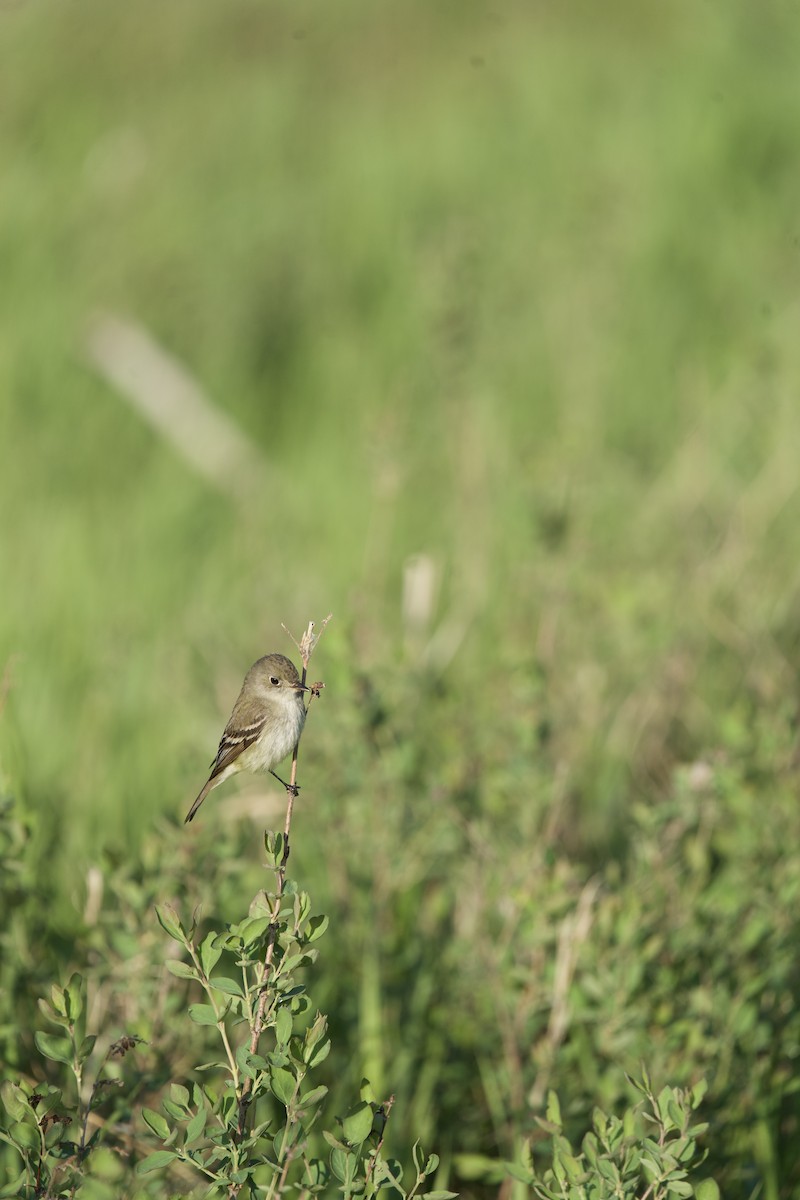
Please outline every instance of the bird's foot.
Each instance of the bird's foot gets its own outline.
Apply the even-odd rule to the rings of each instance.
[[[273,771],[269,771],[285,788],[288,794],[295,798],[298,796],[300,789],[299,785],[288,783],[279,776]]]

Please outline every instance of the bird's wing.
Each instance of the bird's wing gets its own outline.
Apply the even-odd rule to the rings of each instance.
[[[228,767],[250,746],[257,740],[263,729],[266,719],[262,717],[247,724],[241,725],[233,718],[237,715],[234,713],[225,730],[220,741],[216,757],[211,764],[211,772],[210,779],[213,779]]]

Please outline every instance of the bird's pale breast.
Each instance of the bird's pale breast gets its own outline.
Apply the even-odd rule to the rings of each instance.
[[[292,697],[291,703],[275,705],[267,720],[264,730],[257,740],[241,755],[241,766],[251,771],[268,771],[293,751],[302,731],[305,719],[305,710],[303,704]]]

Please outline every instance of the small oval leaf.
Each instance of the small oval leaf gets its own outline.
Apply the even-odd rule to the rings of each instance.
[[[238,997],[243,998],[244,994],[242,987],[236,980],[226,977],[215,977],[209,981],[212,987],[226,994]]]
[[[49,1059],[70,1065],[73,1061],[73,1054],[72,1045],[69,1039],[48,1034],[38,1030],[34,1035],[35,1044],[40,1052]]]
[[[170,1135],[170,1128],[164,1117],[159,1113],[147,1107],[142,1107],[142,1118],[148,1126],[160,1139],[165,1141]]]
[[[180,960],[175,960],[171,959],[166,962],[167,970],[176,977],[193,980],[198,980],[198,975],[197,971],[192,965]]]
[[[274,1094],[283,1104],[288,1105],[292,1100],[296,1087],[296,1079],[290,1071],[280,1067],[273,1067],[270,1072],[270,1087]]]
[[[342,1128],[345,1139],[352,1145],[357,1146],[362,1144],[371,1133],[374,1113],[372,1105],[364,1100],[361,1104],[354,1106],[343,1120]]]
[[[136,1168],[137,1174],[145,1174],[163,1168],[178,1157],[174,1152],[163,1150],[159,1150],[150,1155],[139,1163]]]
[[[155,908],[157,919],[167,934],[175,940],[185,944],[186,938],[177,914],[174,909],[167,905],[160,906],[156,905]]]
[[[208,1004],[197,1003],[189,1006],[188,1013],[191,1020],[198,1025],[209,1026],[216,1025],[218,1018],[212,1006]]]
[[[208,1115],[205,1107],[201,1107],[188,1124],[186,1130],[186,1145],[196,1141],[203,1133],[206,1125]]]

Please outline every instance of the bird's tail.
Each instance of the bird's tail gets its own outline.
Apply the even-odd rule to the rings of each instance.
[[[212,776],[206,783],[192,805],[185,819],[185,823],[191,822],[199,808],[210,791],[221,781],[219,777]]]

